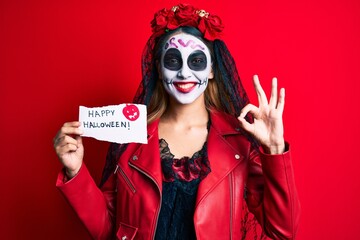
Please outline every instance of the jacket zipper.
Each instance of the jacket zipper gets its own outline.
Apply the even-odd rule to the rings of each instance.
[[[158,210],[157,208],[156,224],[154,229],[153,230],[153,234],[152,239],[155,239],[155,233],[157,228],[159,216],[162,203],[162,195],[160,192],[160,204]],[[159,189],[160,189],[159,185],[157,183],[152,177],[142,170],[137,167],[133,165],[129,162],[129,166],[133,167],[134,168],[140,172],[142,173],[153,181],[158,188]]]
[[[118,164],[115,170],[114,175],[118,170],[125,181],[126,183],[133,193],[136,193],[136,190],[132,183],[131,183],[129,179],[126,175],[124,171],[119,167],[119,166]]]

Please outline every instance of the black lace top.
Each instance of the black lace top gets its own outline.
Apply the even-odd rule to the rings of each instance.
[[[171,153],[167,143],[164,139],[159,139],[161,161],[163,177],[162,203],[157,226],[155,240],[165,240],[196,239],[193,218],[198,186],[201,180],[205,178],[211,171],[207,155],[207,144],[205,142],[201,150],[193,154],[192,158],[184,157],[178,159]]]

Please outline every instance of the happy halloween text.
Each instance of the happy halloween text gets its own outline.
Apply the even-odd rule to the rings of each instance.
[[[102,122],[98,122],[84,121],[83,123],[83,127],[86,128],[128,128],[126,129],[130,130],[130,122],[128,121],[111,121],[105,122],[107,121]],[[89,110],[88,113],[88,117],[91,118],[103,117],[114,116],[115,112],[115,110],[99,110],[101,111],[93,110]]]

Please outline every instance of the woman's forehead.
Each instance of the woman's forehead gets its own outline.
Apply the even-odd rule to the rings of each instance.
[[[164,46],[164,50],[166,50],[170,48],[175,48],[180,50],[186,50],[190,51],[199,50],[205,51],[208,50],[205,44],[199,39],[189,34],[184,33],[180,33],[170,37],[167,41]]]

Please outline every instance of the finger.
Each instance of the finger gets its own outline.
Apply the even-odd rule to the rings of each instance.
[[[282,112],[283,112],[285,103],[285,88],[281,88],[280,91],[279,98],[277,106],[277,109]]]
[[[67,126],[64,124],[65,125],[61,128],[59,136],[68,135],[74,134],[75,135],[79,135],[83,134],[83,132],[81,128],[79,128],[81,127],[76,125],[71,126]]]
[[[64,130],[63,129],[59,131],[53,140],[53,143],[54,147],[61,145],[63,145],[67,143],[66,141],[65,143],[65,138],[68,139],[65,137],[73,138],[68,135],[75,135],[79,133],[79,131],[78,130],[74,130],[72,131],[68,129]]]
[[[264,91],[261,85],[259,80],[258,75],[254,75],[253,80],[254,86],[257,93],[259,104],[260,105],[267,105],[268,103],[265,92]]]
[[[62,126],[67,127],[80,127],[81,126],[81,122],[77,121],[72,121],[74,122],[68,122],[64,123],[64,125]]]
[[[78,145],[78,141],[75,139],[67,135],[65,135],[61,137],[56,140],[54,144],[55,147],[59,146],[59,147],[63,146],[67,144],[71,144]]]
[[[80,136],[76,136],[76,139],[75,137],[77,144],[77,145],[79,148],[82,144],[82,137]]]
[[[76,134],[80,135],[84,133],[82,131],[79,127],[81,126],[81,123],[77,121],[73,121],[75,122],[70,122],[64,123],[60,130],[57,133],[53,140],[54,143],[54,145],[57,140],[57,139],[62,137],[67,134]],[[80,130],[73,130],[77,128]]]
[[[254,124],[252,124],[246,121],[246,119],[242,118],[239,117],[238,119],[240,123],[240,126],[246,131],[253,134],[254,132]]]
[[[247,104],[241,111],[239,117],[240,118],[245,118],[245,117],[249,112],[256,118],[257,118],[259,110],[260,109],[252,104]]]
[[[276,108],[277,100],[277,79],[275,76],[272,80],[271,96],[269,102],[270,109],[271,108]]]
[[[61,157],[65,154],[67,153],[76,151],[78,149],[77,145],[71,144],[70,143],[62,146],[58,146],[56,149],[56,151],[59,157]]]

